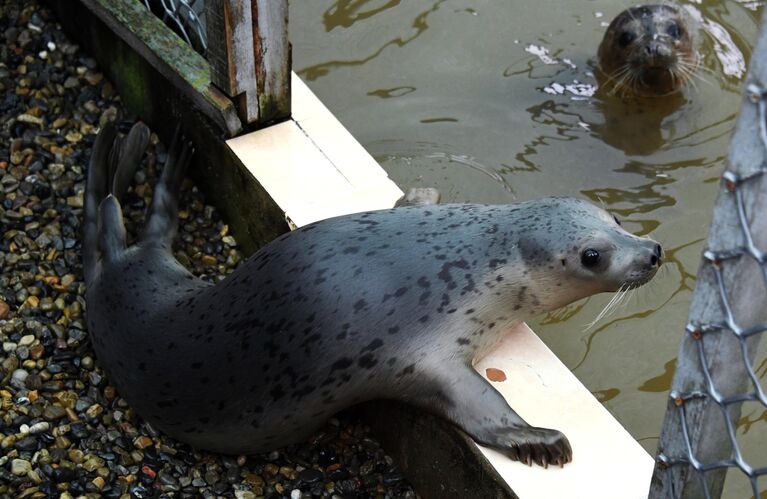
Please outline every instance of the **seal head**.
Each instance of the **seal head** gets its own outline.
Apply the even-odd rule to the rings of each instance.
[[[641,96],[660,96],[678,92],[692,76],[698,65],[698,56],[694,47],[694,33],[691,27],[691,22],[681,10],[666,4],[652,4],[632,7],[621,12],[609,25],[598,50],[600,79],[613,93],[622,94],[626,93]]]

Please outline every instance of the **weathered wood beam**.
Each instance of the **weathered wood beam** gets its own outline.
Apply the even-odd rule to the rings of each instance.
[[[211,81],[236,102],[240,118],[244,123],[259,126],[286,119],[290,116],[290,47],[288,39],[288,9],[287,0],[208,0],[205,6]]]

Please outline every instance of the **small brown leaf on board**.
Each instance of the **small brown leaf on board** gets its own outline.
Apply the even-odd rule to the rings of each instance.
[[[506,381],[507,377],[504,371],[496,368],[486,368],[486,375],[489,380],[495,382],[501,382]]]

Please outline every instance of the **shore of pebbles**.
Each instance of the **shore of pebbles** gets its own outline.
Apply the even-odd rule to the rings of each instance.
[[[35,1],[0,0],[0,344],[0,497],[26,498],[123,497],[200,497],[273,498],[348,497],[413,498],[417,496],[363,425],[348,419],[334,419],[307,442],[264,455],[224,456],[196,451],[151,429],[123,400],[100,369],[89,342],[84,316],[86,309],[80,251],[80,236],[86,168],[95,133],[107,120],[117,120],[125,131],[131,124],[112,85],[100,73],[96,62],[66,38],[49,11]],[[179,235],[174,248],[178,259],[198,276],[217,281],[233,270],[243,257],[226,224],[188,180],[184,185]],[[123,205],[127,229],[132,237],[141,226],[154,181],[167,154],[154,135],[149,152]]]

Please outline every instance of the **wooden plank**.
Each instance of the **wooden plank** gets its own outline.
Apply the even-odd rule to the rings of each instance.
[[[733,453],[721,406],[710,396],[704,394],[710,389],[700,365],[699,351],[702,347],[715,390],[724,396],[753,392],[741,351],[741,343],[728,331],[699,334],[696,324],[719,324],[725,321],[727,314],[721,299],[714,265],[704,258],[699,270],[688,321],[689,326],[679,350],[677,366],[658,449],[659,453],[673,460],[687,457],[687,447],[683,435],[681,417],[683,413],[687,425],[693,457],[704,464],[730,458]],[[767,299],[764,279],[757,262],[748,256],[722,262],[723,279],[734,319],[741,328],[767,323]],[[726,176],[732,174],[741,179],[762,170],[767,159],[767,150],[760,136],[760,120],[756,104],[750,100],[746,91],[730,145]],[[715,251],[725,251],[745,246],[746,240],[739,222],[736,194],[730,191],[731,184],[725,180],[716,202],[706,248]],[[657,463],[650,490],[650,498],[705,498],[702,480],[692,466],[684,465],[666,467],[664,463]],[[756,248],[767,249],[767,174],[739,186],[753,240]],[[762,28],[744,87],[755,84],[763,88],[767,85],[767,10],[762,21]],[[708,471],[705,476],[710,497],[719,498],[722,492],[726,469]],[[748,342],[749,361],[753,363],[760,337],[767,333],[753,335]],[[732,420],[736,422],[740,415],[740,404],[732,404],[729,409]],[[696,393],[701,394],[683,401],[672,394]],[[736,468],[731,473],[741,473]]]
[[[235,101],[241,121],[259,126],[288,118],[290,114],[290,48],[287,29],[288,17],[287,0],[210,0],[205,4],[211,81]]]
[[[291,64],[290,47],[288,39],[288,0],[255,0],[253,6],[254,37],[256,58],[256,78],[258,83],[259,109],[259,123],[266,123],[285,119],[290,116],[290,98]]]
[[[222,90],[236,102],[240,119],[247,124],[259,121],[258,93],[254,52],[253,23],[251,5],[249,1],[237,0],[208,0],[205,5],[206,21],[206,30],[209,44],[208,55],[211,82]]]

